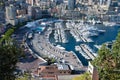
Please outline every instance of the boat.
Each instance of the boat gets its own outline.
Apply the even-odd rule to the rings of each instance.
[[[106,26],[110,26],[111,27],[116,25],[116,22],[104,22],[102,23]]]
[[[79,51],[79,52],[85,59],[90,60],[90,58],[91,57],[87,56],[87,54],[83,52],[82,48],[79,46],[75,46],[75,50],[78,51]]]
[[[102,21],[98,20],[97,22],[96,20],[96,24],[102,24]]]
[[[101,47],[101,45],[93,45],[98,49],[102,48]]]
[[[75,46],[75,50],[78,51],[79,51],[80,47],[81,46]]]
[[[87,32],[85,32],[81,35],[88,37],[97,37],[99,34],[95,32],[85,31]]]
[[[60,45],[57,45],[56,47],[62,50],[65,50],[65,48]]]
[[[99,33],[102,34],[100,33],[105,33],[107,31],[105,30],[98,30]]]
[[[95,54],[94,52],[89,46],[85,44],[81,44],[80,46],[81,48],[87,55],[88,56],[93,60],[94,60],[96,56],[95,57],[96,52]]]

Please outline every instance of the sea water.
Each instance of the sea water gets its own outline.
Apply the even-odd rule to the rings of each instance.
[[[101,34],[97,37],[92,37],[92,38],[94,41],[94,43],[84,43],[88,45],[93,49],[94,49],[94,50],[97,54],[97,49],[95,49],[94,45],[102,45],[103,43],[115,40],[119,30],[120,26],[114,26],[110,27],[110,26],[97,25],[94,27],[98,27],[96,28],[106,30],[106,32],[102,34]],[[79,45],[84,42],[76,42],[74,38],[69,32],[69,31],[66,32],[67,36],[69,42],[67,43],[55,43],[54,37],[53,33],[54,35],[54,30],[51,35],[50,33],[50,42],[57,45],[58,44],[65,48],[67,51],[71,51],[75,52],[75,53],[81,61],[85,67],[86,66],[88,65],[88,60],[85,59],[79,52],[75,51],[75,46],[77,45]]]

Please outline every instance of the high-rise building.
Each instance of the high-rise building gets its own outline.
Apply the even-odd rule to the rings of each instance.
[[[16,10],[14,6],[12,5],[8,6],[6,8],[6,19],[12,20],[16,18]]]
[[[18,21],[16,18],[16,10],[15,5],[14,7],[11,3],[11,5],[6,7],[6,22],[13,24],[11,25],[15,25],[19,22]]]
[[[34,6],[28,6],[28,16],[30,16],[30,17],[35,19],[43,17],[42,16],[42,12],[40,8],[41,7],[34,7],[36,6],[32,7]]]
[[[76,2],[76,0],[68,0],[68,10],[74,10]]]
[[[35,3],[35,0],[26,0],[26,3],[30,4],[32,7]]]
[[[102,5],[110,6],[111,2],[111,0],[99,0],[99,4]]]
[[[32,6],[28,6],[28,12],[27,12],[29,16],[32,16],[33,7]]]

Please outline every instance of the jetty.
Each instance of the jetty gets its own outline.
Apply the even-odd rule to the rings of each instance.
[[[86,44],[82,44],[80,45],[83,51],[93,60],[95,59],[95,57],[94,53],[91,52],[91,49],[86,46]]]

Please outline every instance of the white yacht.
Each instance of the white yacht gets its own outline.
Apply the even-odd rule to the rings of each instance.
[[[99,33],[105,33],[107,31],[105,30],[98,30]]]
[[[79,46],[75,46],[75,50],[78,51],[79,51],[79,52],[85,59],[90,60],[90,58],[91,57],[87,56],[87,54],[83,52],[82,48]]]
[[[55,46],[60,49],[65,50],[65,48],[60,45]]]

